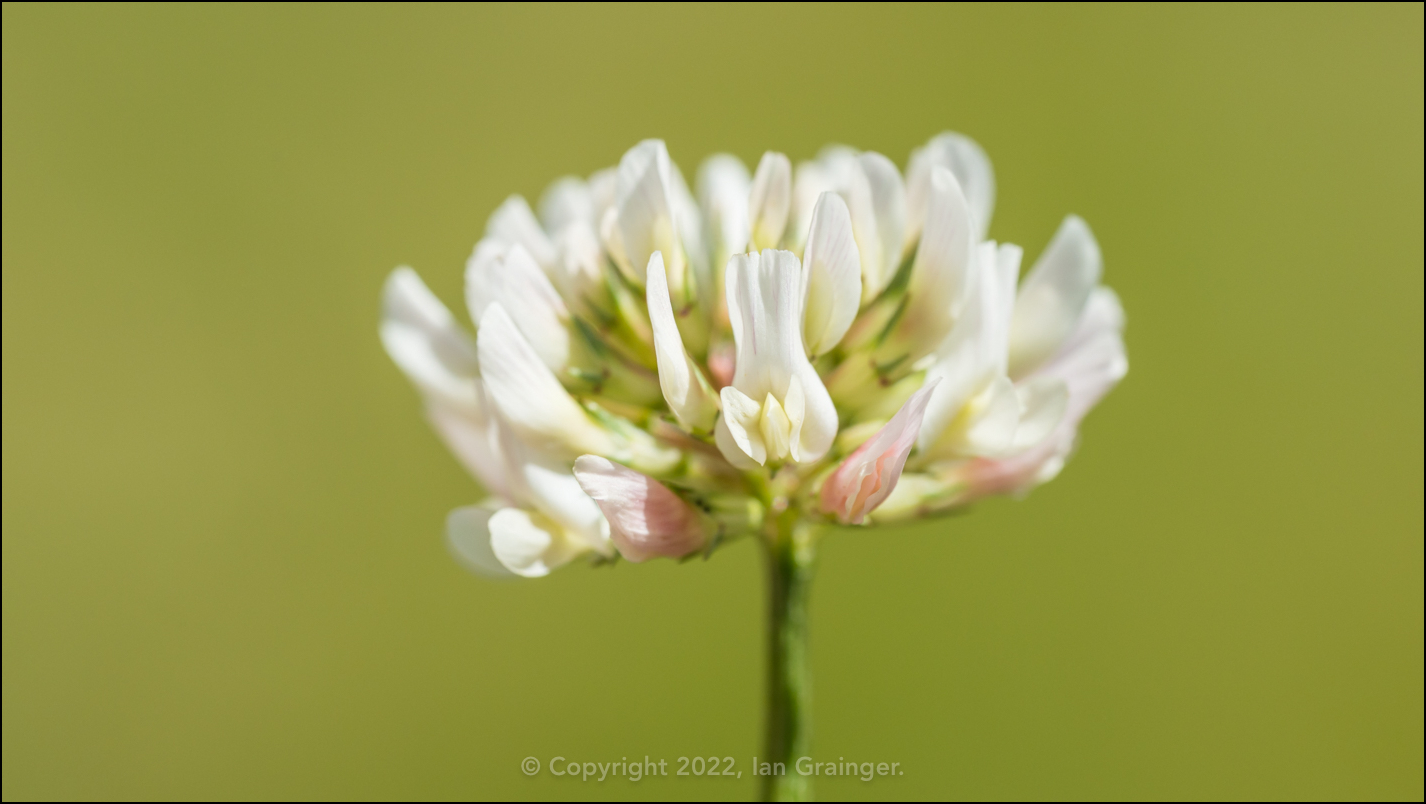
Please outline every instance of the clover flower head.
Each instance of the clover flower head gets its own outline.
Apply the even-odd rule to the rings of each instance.
[[[419,391],[431,426],[492,497],[449,514],[446,539],[455,558],[478,573],[538,577],[582,556],[633,561],[704,554],[736,537],[768,533],[773,518],[860,526],[935,515],[991,494],[1021,493],[1056,476],[1074,448],[1081,419],[1127,372],[1120,301],[1101,281],[1102,254],[1086,222],[1070,215],[1021,281],[1022,250],[986,239],[996,192],[993,173],[983,150],[966,136],[945,132],[912,153],[905,174],[885,155],[837,146],[795,167],[783,153],[766,152],[752,173],[735,156],[715,155],[702,163],[692,190],[660,140],[641,141],[612,168],[552,183],[536,207],[513,195],[495,210],[465,267],[466,301],[475,332],[471,335],[408,267],[396,268],[385,284],[381,337],[387,351]]]

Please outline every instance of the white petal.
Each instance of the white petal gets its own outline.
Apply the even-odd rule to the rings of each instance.
[[[864,302],[872,299],[890,279],[894,267],[887,267],[878,224],[877,211],[870,182],[856,151],[843,146],[832,146],[823,150],[819,158],[834,189],[846,200],[862,267],[862,290]],[[899,253],[899,242],[892,249]]]
[[[541,514],[517,508],[504,508],[495,512],[488,521],[492,551],[500,563],[512,573],[525,577],[541,577],[576,557],[581,550],[568,542],[561,527]]]
[[[704,161],[699,170],[697,180],[699,201],[719,248],[724,256],[743,251],[750,237],[749,197],[751,190],[751,179],[745,166],[737,157],[727,154],[717,154]]]
[[[717,400],[707,382],[684,348],[670,299],[661,253],[656,252],[651,258],[646,271],[646,301],[653,332],[654,344],[661,391],[670,408],[681,423],[691,430],[706,432],[710,430],[717,414]]]
[[[1102,273],[1102,257],[1092,233],[1082,219],[1072,215],[1066,219],[1021,286],[1016,303],[1010,338],[1010,364],[1012,376],[1023,376],[1056,352],[1073,331]]]
[[[609,436],[592,422],[581,407],[563,387],[526,340],[500,304],[496,302],[486,310],[477,337],[477,344],[481,370],[488,398],[521,438],[544,450],[567,454],[569,459],[584,453],[609,453],[614,448]]]
[[[901,262],[905,237],[907,215],[905,187],[900,173],[893,162],[882,154],[871,152],[863,152],[857,158],[869,184],[880,244],[882,249],[882,287],[891,280]]]
[[[497,558],[492,548],[488,523],[493,511],[483,506],[468,506],[452,510],[446,519],[446,540],[448,549],[457,562],[474,573],[490,577],[508,577],[513,574]]]
[[[427,404],[427,417],[446,445],[466,469],[490,492],[511,501],[509,469],[500,445],[495,422],[485,417],[473,416],[456,408],[437,402]]]
[[[1068,401],[1068,388],[1064,382],[1045,378],[1036,378],[1017,385],[1016,390],[1021,409],[1020,420],[1016,429],[1010,452],[1016,453],[1037,445],[1046,439],[1054,430],[1065,414]]]
[[[1009,326],[997,302],[1002,287],[995,243],[983,243],[968,271],[966,290],[967,301],[951,332],[937,350],[935,363],[928,369],[927,380],[938,380],[939,384],[928,406],[919,442],[921,450],[929,449],[973,397],[981,392],[995,375],[1003,373],[1004,333]]]
[[[797,252],[802,250],[809,235],[812,215],[817,200],[823,192],[840,192],[829,167],[815,160],[797,164],[793,176],[791,209],[787,230],[783,237],[783,243]]]
[[[483,408],[483,398],[476,377],[478,373],[474,344],[458,325],[447,309],[427,288],[412,269],[402,266],[389,275],[383,291],[383,319],[380,332],[383,344],[393,360],[423,392],[479,416]]]
[[[605,213],[616,206],[617,172],[617,167],[609,167],[597,171],[589,176],[588,185],[593,206],[593,215],[592,220],[597,230],[599,222],[603,219]]]
[[[571,175],[558,179],[547,187],[539,200],[539,217],[545,231],[556,235],[571,223],[579,222],[592,226],[596,224],[594,200],[589,187],[582,179]]]
[[[702,214],[677,164],[669,160],[670,188],[669,196],[679,243],[688,265],[688,269],[698,286],[707,286],[709,279],[708,252],[703,231]],[[696,299],[696,288],[691,287],[678,291],[685,304]]]
[[[1128,362],[1120,331],[1123,325],[1123,313],[1117,298],[1109,288],[1100,287],[1095,291],[1078,328],[1055,358],[1035,371],[1026,379],[1047,378],[1063,381],[1069,389],[1069,401],[1065,419],[1074,425],[1110,390],[1124,377],[1128,369]]]
[[[714,433],[716,446],[727,461],[735,468],[742,471],[756,470],[761,464],[748,453],[751,448],[746,429],[740,424],[730,426],[728,422],[727,399],[723,396],[724,412],[716,422]],[[734,427],[738,427],[738,433],[734,434]],[[722,391],[727,391],[729,387],[725,387]]]
[[[730,261],[727,271],[727,302],[737,350],[733,385],[751,398],[761,400],[768,392],[780,397],[786,393],[788,383],[796,366],[807,362],[801,335],[801,265],[793,253],[768,249],[758,254],[735,255]]]
[[[856,317],[862,296],[862,281],[859,252],[853,235],[850,215],[842,198],[837,193],[827,192],[818,199],[808,240],[803,256],[804,310],[803,332],[808,351],[814,357],[828,352],[838,344]]]
[[[792,175],[791,164],[787,156],[778,152],[767,151],[761,158],[753,178],[749,195],[748,206],[751,231],[751,249],[775,248],[782,238],[787,224],[792,201]]]
[[[1125,316],[1122,305],[1115,292],[1110,287],[1100,286],[1093,290],[1075,330],[1062,346],[1051,362],[1056,361],[1075,350],[1079,343],[1109,332],[1117,334],[1122,332],[1125,326]]]
[[[511,195],[487,220],[486,236],[511,244],[520,244],[541,267],[552,265],[555,257],[554,247],[525,200],[521,195]]]
[[[994,379],[984,392],[970,402],[973,411],[968,418],[967,425],[953,444],[955,451],[960,454],[970,456],[1000,456],[1013,452],[1015,434],[1019,424],[1021,404],[1014,386],[1007,377],[1001,376]]]
[[[566,529],[566,535],[587,547],[602,552],[606,551],[607,531],[602,512],[593,500],[585,493],[567,465],[553,465],[549,462],[528,461],[520,468],[535,508]]]
[[[949,333],[967,298],[976,241],[971,226],[969,210],[958,183],[950,171],[938,167],[932,171],[926,227],[915,257],[909,281],[907,306],[898,326],[898,332],[913,361],[935,349]]]
[[[519,244],[505,245],[482,241],[468,261],[466,271],[466,295],[472,318],[480,323],[491,304],[499,303],[510,314],[524,336],[547,366],[554,370],[563,369],[569,357],[569,333],[565,325],[569,315],[563,301],[544,272],[526,250]]]
[[[617,176],[616,203],[621,244],[628,263],[627,268],[640,285],[650,256],[657,250],[664,253],[671,285],[683,291],[685,263],[674,216],[672,167],[664,143],[659,140],[645,140],[627,152],[621,160]]]
[[[990,223],[995,197],[995,180],[989,159],[979,145],[969,138],[952,132],[946,132],[933,138],[923,147],[913,152],[908,169],[908,213],[907,242],[908,246],[921,234],[929,202],[933,169],[939,167],[950,170],[955,176],[968,202],[976,240],[984,239]]]
[[[603,255],[597,233],[592,225],[583,221],[574,221],[565,226],[557,236],[555,242],[557,254],[555,269],[550,272],[551,281],[562,298],[569,300],[576,310],[588,310],[590,306],[599,307],[603,280]]]
[[[729,262],[727,273],[727,302],[737,353],[733,385],[739,392],[753,400],[762,400],[769,394],[785,402],[794,375],[801,383],[806,412],[799,438],[800,461],[819,460],[831,446],[838,426],[837,411],[820,378],[808,360],[802,344],[801,265],[795,255],[786,251],[765,250],[760,254],[735,255]]]
[[[735,467],[746,469],[765,464],[767,458],[767,452],[760,429],[762,405],[733,386],[725,386],[720,393],[723,413],[718,422],[715,435],[720,450]]]
[[[937,350],[936,361],[928,371],[927,378],[942,380],[928,407],[919,444],[923,450],[930,447],[973,396],[981,392],[992,378],[1005,374],[1007,342],[1020,249],[1012,245],[997,246],[992,240],[978,245],[968,276],[965,305],[950,334]]]
[[[654,479],[598,456],[586,455],[576,459],[574,472],[584,492],[598,504],[610,524],[612,538],[625,558],[637,562],[659,556],[680,557],[700,548],[704,542],[704,529],[695,511],[665,486]]]

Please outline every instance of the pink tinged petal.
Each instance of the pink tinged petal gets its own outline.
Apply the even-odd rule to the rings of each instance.
[[[1021,383],[1027,388],[1044,383],[1065,388],[1063,411],[1051,433],[1029,449],[1008,458],[971,460],[960,472],[969,487],[969,498],[1005,493],[1018,493],[1053,479],[1063,467],[1076,442],[1078,426],[1085,416],[1127,373],[1128,364],[1119,330],[1123,323],[1123,316],[1117,300],[1107,288],[1099,288],[1092,298],[1080,327],[1068,342],[1065,350]]]
[[[803,257],[803,334],[808,354],[818,356],[829,351],[839,343],[857,315],[862,295],[861,263],[858,248],[852,233],[852,223],[845,201],[836,193],[824,192],[817,201],[808,240]]]
[[[555,258],[554,247],[524,198],[518,195],[512,195],[491,215],[487,222],[486,233],[488,237],[510,244],[517,244],[523,247],[543,269],[552,265]]]
[[[574,473],[585,493],[595,500],[610,524],[610,536],[625,558],[635,563],[655,557],[680,557],[701,548],[705,542],[705,530],[695,510],[662,484],[647,476],[595,455],[583,455],[575,461]]]
[[[1097,243],[1087,224],[1075,215],[1067,217],[1022,284],[1016,301],[1010,335],[1009,365],[1011,376],[1017,379],[1026,375],[1058,351],[1072,333],[1080,320],[1102,272],[1102,257]]]
[[[735,371],[735,346],[725,341],[711,346],[707,360],[707,365],[710,371],[710,379],[718,391],[731,384]]]
[[[926,405],[934,389],[934,381],[912,395],[888,423],[847,457],[825,482],[819,495],[823,512],[835,515],[843,524],[861,524],[866,515],[887,499],[896,486],[908,456],[917,439]]]
[[[470,572],[487,577],[508,578],[514,574],[497,558],[491,545],[489,521],[494,512],[491,508],[482,505],[453,509],[446,519],[446,545],[453,558]]]

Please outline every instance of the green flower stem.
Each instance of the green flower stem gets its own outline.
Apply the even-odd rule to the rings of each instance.
[[[808,659],[808,600],[814,562],[813,525],[798,521],[794,510],[771,516],[766,551],[768,585],[766,722],[764,757],[775,769],[779,762],[783,773],[761,776],[761,794],[764,801],[806,801],[811,799],[811,779],[796,773],[795,764],[798,758],[809,754],[811,731],[811,677]]]

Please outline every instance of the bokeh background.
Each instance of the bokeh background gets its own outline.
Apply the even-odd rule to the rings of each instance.
[[[1061,478],[1020,501],[993,501],[960,518],[826,540],[813,605],[817,758],[900,761],[906,775],[872,782],[821,780],[825,798],[1422,798],[1423,778],[1423,7],[99,7],[3,6],[3,798],[748,798],[753,778],[585,782],[522,775],[520,759],[733,756],[744,771],[759,748],[761,574],[755,545],[739,544],[706,563],[573,567],[539,582],[491,583],[464,574],[444,552],[444,514],[482,496],[424,425],[414,393],[377,343],[378,289],[392,266],[409,262],[458,310],[463,260],[502,198],[611,164],[638,139],[662,136],[689,176],[704,156],[725,149],[752,163],[768,147],[807,159],[828,141],[881,151],[896,159],[945,128],[975,136],[993,157],[1001,190],[991,234],[1037,254],[1069,211],[1092,223],[1129,316],[1130,376],[1087,421],[1082,448]]]

